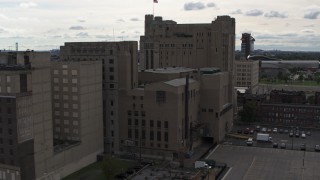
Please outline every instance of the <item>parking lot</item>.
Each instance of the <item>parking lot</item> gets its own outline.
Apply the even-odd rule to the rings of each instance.
[[[208,158],[227,163],[230,168],[222,179],[227,180],[236,180],[240,179],[249,180],[275,180],[289,179],[291,180],[300,179],[309,180],[320,179],[320,168],[319,164],[320,160],[320,153],[315,152],[297,151],[282,149],[267,148],[242,146],[224,145],[219,145],[215,150]]]
[[[257,136],[257,132],[255,130],[253,134],[247,133],[249,134],[244,134],[244,130],[247,128],[251,129],[255,129],[255,126],[235,126],[233,130],[234,135],[235,134],[241,134],[237,131],[241,130],[242,131],[241,135],[242,135],[254,138],[253,146],[266,147],[273,147],[273,143],[275,142],[279,144],[279,149],[281,143],[285,143],[286,145],[286,149],[300,150],[301,148],[301,144],[306,144],[306,151],[315,151],[314,146],[320,144],[320,131],[312,129],[299,129],[299,137],[295,137],[295,132],[294,130],[294,135],[293,137],[289,137],[289,133],[291,129],[291,127],[277,127],[278,131],[277,133],[273,132],[274,127],[270,126],[261,126],[260,129],[264,127],[271,130],[272,131],[268,134],[272,137],[272,142],[258,142],[255,140]],[[246,146],[246,139],[245,139],[226,138],[224,144],[242,145]],[[306,135],[306,139],[301,137],[301,133],[303,130],[306,134],[306,132],[310,132],[311,134],[310,136]],[[278,132],[282,128],[283,132],[283,133]],[[288,133],[284,133],[284,130],[288,130]]]

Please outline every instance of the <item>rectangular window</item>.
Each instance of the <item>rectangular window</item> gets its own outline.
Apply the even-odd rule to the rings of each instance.
[[[77,70],[73,70],[71,71],[72,75],[77,75],[78,74]]]
[[[109,64],[114,64],[114,60],[113,59],[109,59]]]
[[[142,130],[141,134],[142,138],[141,136],[142,139],[146,139],[145,132],[145,130]]]
[[[157,141],[161,141],[161,132],[159,130],[157,133]]]
[[[109,87],[109,88],[113,89],[114,88],[114,84],[110,84]]]
[[[73,112],[73,117],[78,117],[78,113],[77,112]]]
[[[110,75],[109,78],[109,80],[114,80],[114,76],[112,75]]]
[[[73,104],[73,109],[78,109],[78,104]]]
[[[161,128],[161,121],[157,121],[157,127],[160,128]]]
[[[72,92],[78,92],[78,88],[76,87],[72,87]]]
[[[114,68],[112,67],[110,67],[109,70],[109,72],[114,72]]]
[[[156,91],[156,102],[159,103],[165,103],[166,101],[166,92],[164,91]]]
[[[128,129],[128,138],[132,138],[132,130],[130,129]]]
[[[130,117],[132,114],[133,113],[129,110],[128,109],[127,113]]]
[[[54,83],[59,83],[59,78],[54,78]]]
[[[150,120],[150,127],[154,127],[154,121],[152,120]]]
[[[12,114],[12,111],[10,107],[8,107],[7,110],[7,114]]]
[[[139,137],[139,130],[137,129],[135,129],[135,138],[138,139]]]
[[[68,79],[67,78],[63,78],[63,83],[68,83]]]
[[[142,127],[146,126],[145,125],[145,120],[141,120]]]
[[[164,123],[165,128],[168,128],[168,121],[165,121],[165,125]]]
[[[128,125],[131,125],[132,124],[131,119],[132,118],[128,118]]]
[[[73,78],[75,79],[72,79],[72,83],[75,84],[77,84],[77,79]]]
[[[138,119],[135,119],[135,126],[138,126],[139,124],[139,123]]]
[[[154,132],[152,131],[150,131],[150,140],[154,140]]]
[[[68,75],[68,70],[63,70],[63,75]]]
[[[167,142],[168,142],[168,132],[165,132],[164,140]]]
[[[11,77],[9,76],[7,76],[6,79],[7,82],[11,82]]]

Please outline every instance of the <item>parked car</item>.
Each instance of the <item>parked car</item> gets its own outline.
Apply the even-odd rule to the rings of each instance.
[[[276,129],[275,127],[273,130],[273,133],[277,133],[278,131],[277,127]]]
[[[302,133],[301,136],[301,138],[305,139],[306,138],[306,134]]]
[[[293,132],[290,132],[289,135],[289,137],[293,137],[294,136]]]
[[[311,132],[309,130],[306,134],[306,135],[311,136]]]
[[[249,134],[250,130],[249,128],[245,128],[244,132],[242,133],[246,134]]]
[[[254,130],[252,128],[249,133],[252,134],[254,134]]]
[[[252,146],[253,144],[253,140],[254,139],[250,138],[246,141],[247,146]]]
[[[267,132],[267,128],[263,127],[265,128],[262,128],[261,132],[262,130],[262,133],[266,133]]]
[[[272,131],[269,127],[267,130],[268,133],[271,133]]]
[[[269,141],[272,142],[272,140],[273,140],[271,136],[269,136]]]
[[[299,132],[296,132],[295,137],[300,137],[300,136]]]
[[[279,133],[282,134],[284,133],[284,130],[283,129],[279,129]]]
[[[320,150],[320,145],[315,145],[315,148],[314,148],[316,152],[319,152]]]
[[[284,131],[285,134],[288,134],[289,132],[286,128]]]
[[[260,132],[261,127],[258,125],[257,125],[255,129],[256,132]]]
[[[281,150],[282,149],[286,149],[286,143],[282,142],[280,145]]]
[[[273,148],[278,148],[278,143],[274,142],[276,143],[273,143]]]
[[[305,151],[306,149],[306,144],[304,143],[303,142],[300,146],[300,150]]]

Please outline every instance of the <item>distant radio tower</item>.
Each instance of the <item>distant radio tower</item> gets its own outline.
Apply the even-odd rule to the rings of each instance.
[[[16,42],[16,50],[18,53],[18,42]]]

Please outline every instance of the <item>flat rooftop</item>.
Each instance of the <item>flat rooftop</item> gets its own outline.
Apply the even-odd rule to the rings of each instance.
[[[143,70],[140,72],[156,73],[176,73],[191,72],[195,70],[195,69],[188,68],[182,67],[168,67],[164,68],[150,69],[148,69],[143,71]]]
[[[186,85],[186,78],[178,78],[180,79],[175,79],[168,81],[167,81],[164,83],[172,86],[179,86]],[[189,83],[192,83],[197,82],[195,80],[191,79],[189,79]]]

